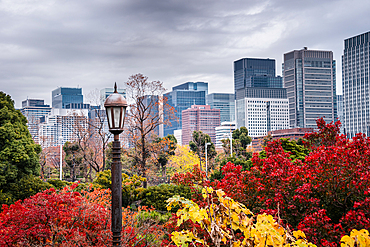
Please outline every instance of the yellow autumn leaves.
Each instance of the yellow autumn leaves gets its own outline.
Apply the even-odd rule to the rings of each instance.
[[[179,226],[187,220],[191,220],[195,223],[199,223],[202,228],[207,232],[212,240],[212,246],[219,246],[227,243],[234,247],[249,246],[253,246],[257,247],[262,246],[291,247],[295,246],[300,247],[316,246],[308,242],[305,235],[302,231],[293,231],[293,233],[286,229],[273,219],[272,215],[261,214],[256,216],[242,204],[237,202],[226,196],[222,190],[218,190],[214,191],[212,187],[206,187],[202,189],[202,194],[208,205],[202,208],[195,203],[187,199],[177,196],[168,199],[168,210],[177,205],[181,206],[177,213],[178,218],[177,225]],[[370,239],[368,231],[364,230],[359,231],[353,230],[350,236],[344,236],[341,241],[341,247],[370,246]],[[190,244],[200,243],[208,247],[206,242],[198,237],[196,233],[188,230],[184,230],[180,232],[172,232],[172,240],[178,246],[186,247]],[[238,239],[234,236],[237,231],[243,233],[244,239]]]

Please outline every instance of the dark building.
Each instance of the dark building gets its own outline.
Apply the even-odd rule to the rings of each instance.
[[[244,58],[234,62],[234,87],[235,91],[241,89],[253,87],[276,88],[282,88],[283,86],[282,78],[279,76],[276,77],[275,68],[275,60],[273,59]]]
[[[60,87],[52,91],[52,107],[55,108],[61,108],[66,109],[66,105],[73,103],[83,105],[83,101],[82,88],[72,88]]]
[[[206,100],[207,105],[210,105],[212,109],[219,109],[220,111],[221,118],[221,122],[230,122],[235,120],[235,96],[234,94],[226,93],[213,93],[207,95]]]
[[[164,136],[167,136],[169,134],[174,134],[174,130],[182,129],[182,111],[192,107],[192,105],[206,105],[206,96],[208,93],[208,83],[204,82],[189,82],[173,87],[171,92],[164,94],[164,97],[167,97],[168,101],[167,100],[168,104],[175,108],[175,114],[178,119],[171,121],[171,126],[164,126]]]
[[[239,128],[243,126],[247,127],[250,136],[259,136],[266,135],[268,131],[287,128],[288,124],[288,115],[287,110],[288,106],[286,90],[283,86],[282,77],[275,75],[275,59],[270,59],[244,58],[234,62],[234,75],[236,119],[236,127]]]

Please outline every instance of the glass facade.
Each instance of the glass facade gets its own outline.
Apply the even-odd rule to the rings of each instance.
[[[208,92],[208,83],[204,82],[189,82],[173,87],[171,92],[164,94],[164,97],[167,97],[168,104],[174,107],[177,119],[172,121],[170,126],[164,126],[164,136],[167,136],[169,134],[174,134],[174,130],[182,129],[182,111],[192,107],[192,105],[206,105],[206,96]]]
[[[234,89],[236,90],[248,87],[269,87],[278,88],[283,86],[282,79],[281,77],[275,77],[275,60],[273,59],[244,58],[234,62]]]
[[[281,112],[286,110],[285,104],[287,104],[287,92],[283,85],[282,77],[275,75],[275,59],[269,59],[244,58],[234,62],[234,79],[236,106],[236,124],[238,129],[243,126],[247,127],[251,136],[258,136],[267,134],[267,131],[276,128],[280,129],[287,127],[287,117]],[[278,111],[281,115],[273,113],[271,116],[271,109],[274,110],[277,106],[281,107]]]
[[[210,105],[212,109],[219,109],[220,111],[221,118],[221,122],[225,122],[225,121],[229,122],[235,120],[235,98],[234,94],[222,93],[213,93],[207,95],[207,105]]]
[[[289,123],[291,128],[301,127],[302,128],[317,128],[316,120],[322,116],[328,122],[335,121],[337,117],[336,78],[336,64],[331,51],[323,51],[309,50],[306,48],[298,51],[294,51],[284,54],[284,63],[283,68],[284,86],[287,91],[287,95],[289,102]]]
[[[344,113],[343,121],[344,127],[343,132],[350,138],[354,137],[357,133],[365,133],[368,137],[370,134],[370,119],[369,110],[370,106],[369,99],[369,85],[370,77],[369,72],[370,53],[369,55],[370,45],[370,31],[344,40],[344,50],[342,58],[343,106],[343,115]]]
[[[65,109],[68,104],[72,103],[83,104],[83,101],[82,88],[67,88],[61,87],[52,91],[52,107],[55,108],[61,108]]]

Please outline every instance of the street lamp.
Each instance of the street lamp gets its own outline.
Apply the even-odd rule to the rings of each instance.
[[[112,176],[112,183],[111,187],[112,193],[112,201],[111,214],[113,241],[113,246],[121,246],[122,217],[122,167],[120,159],[121,151],[119,138],[119,134],[123,132],[124,122],[127,104],[127,103],[123,96],[117,92],[117,86],[115,82],[114,90],[115,90],[113,94],[109,95],[104,104],[108,121],[109,131],[114,135],[114,139],[112,147],[112,157],[113,155],[111,172]]]
[[[205,143],[205,156],[206,162],[205,160],[206,164],[205,168],[206,172],[206,177],[208,180],[208,161],[207,157],[208,159],[207,154],[207,146],[212,144],[208,142],[209,143]]]
[[[62,180],[62,155],[63,157],[62,152],[63,136],[59,136],[60,148],[60,180]]]

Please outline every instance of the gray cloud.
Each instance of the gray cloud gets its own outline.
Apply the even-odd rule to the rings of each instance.
[[[362,0],[346,1],[318,1],[266,0],[258,1],[232,0],[228,1],[214,0],[190,0],[186,1],[170,0],[91,0],[87,1],[59,0],[2,0],[0,6],[0,89],[11,95],[16,102],[16,106],[20,107],[21,101],[27,98],[43,98],[50,104],[51,91],[59,86],[82,87],[85,95],[95,88],[110,87],[116,80],[121,86],[131,74],[144,73],[151,80],[162,80],[166,88],[188,81],[209,81],[209,92],[233,92],[233,61],[243,57],[276,58],[277,71],[280,75],[283,53],[306,46],[312,49],[333,50],[338,65],[337,78],[340,93],[341,73],[341,57],[344,39],[365,32],[369,31],[370,15],[370,2]]]

